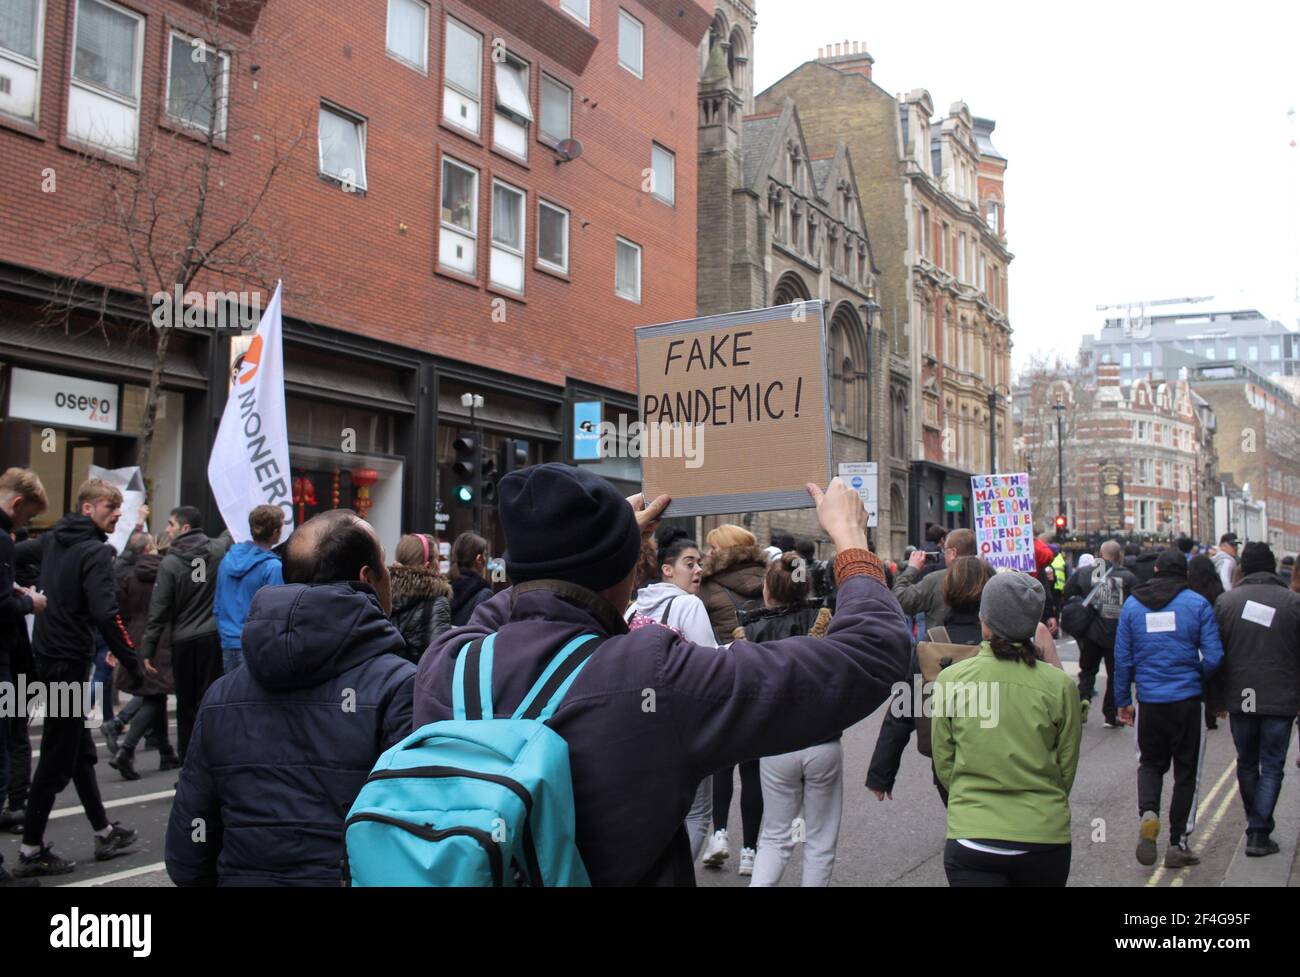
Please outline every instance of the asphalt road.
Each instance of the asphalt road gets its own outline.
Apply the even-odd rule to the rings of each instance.
[[[1235,777],[1235,753],[1226,721],[1209,733],[1200,782],[1197,825],[1191,844],[1204,860],[1197,866],[1177,871],[1139,866],[1134,856],[1137,826],[1135,741],[1132,728],[1103,729],[1098,700],[1084,730],[1080,764],[1071,797],[1074,846],[1070,886],[1221,886],[1237,853],[1235,876],[1288,855],[1244,861],[1237,850],[1246,824]],[[942,851],[946,830],[945,811],[932,784],[929,761],[909,743],[892,800],[877,802],[863,784],[883,714],[879,712],[845,732],[844,811],[833,881],[835,885],[945,886]],[[100,748],[99,783],[111,819],[140,832],[133,850],[106,862],[95,862],[92,834],[71,786],[59,796],[46,838],[59,853],[78,862],[73,874],[42,881],[47,885],[171,885],[162,866],[164,838],[176,779],[175,772],[159,772],[157,752],[137,751],[138,781],[126,782],[108,764],[101,734],[93,733]],[[733,856],[722,870],[698,869],[701,886],[742,886],[750,881],[735,874],[740,838],[738,777],[730,818]],[[18,835],[0,834],[0,848],[10,866],[17,860]],[[781,884],[799,885],[802,856],[797,846]],[[1075,645],[1067,641],[1059,645],[1068,672],[1077,672]],[[1294,865],[1268,884],[1300,884],[1300,866]],[[1296,747],[1294,739],[1287,764],[1287,778],[1293,788],[1300,774],[1294,765]],[[1173,777],[1169,776],[1162,799],[1166,813]],[[39,750],[41,727],[33,727],[33,750]],[[1283,803],[1294,798],[1284,781]],[[1294,858],[1296,838],[1290,838],[1289,857]],[[1161,855],[1168,835],[1162,830]]]

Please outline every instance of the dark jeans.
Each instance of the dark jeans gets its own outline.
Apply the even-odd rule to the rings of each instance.
[[[1199,785],[1200,766],[1203,750],[1202,699],[1198,697],[1169,703],[1140,703],[1137,710],[1137,739],[1139,754],[1138,781],[1138,816],[1147,811],[1159,813],[1163,779],[1172,762],[1174,773],[1174,785],[1170,805],[1170,845],[1176,845],[1195,829],[1195,803]]]
[[[15,722],[17,717],[8,717],[8,709],[0,709],[0,804],[3,804],[9,793],[10,773],[10,727]],[[8,664],[0,664],[0,684],[7,686],[12,682]],[[12,693],[16,711],[19,705],[17,701],[17,690]]]
[[[198,709],[207,690],[223,673],[222,651],[218,633],[214,632],[194,639],[173,642],[172,662],[177,708],[178,739],[180,760],[184,760],[197,715]]]
[[[1115,722],[1117,714],[1113,693],[1114,655],[1113,645],[1109,650],[1086,639],[1078,639],[1079,655],[1079,669],[1078,686],[1081,698],[1090,701],[1095,694],[1095,684],[1098,673],[1103,662],[1106,669],[1106,682],[1103,697],[1102,712],[1104,719],[1109,722]]]
[[[93,829],[98,831],[108,826],[108,819],[100,795],[95,773],[96,747],[83,718],[78,716],[45,716],[40,758],[31,784],[22,844],[33,846],[42,845],[46,825],[57,795],[72,781]],[[38,663],[37,674],[42,682],[85,682],[90,672],[89,664],[59,663]],[[47,694],[47,704],[53,698]]]
[[[133,755],[137,745],[146,732],[151,729],[156,737],[160,755],[164,757],[171,755],[173,751],[168,734],[167,722],[166,695],[148,695],[140,698],[141,704],[135,713],[120,746],[128,755]]]
[[[1248,821],[1247,831],[1271,833],[1275,828],[1273,813],[1280,792],[1291,733],[1292,717],[1233,713],[1230,718],[1231,730],[1238,757],[1238,782]]]
[[[944,851],[944,866],[950,887],[1002,887],[1065,886],[1069,875],[1073,847],[1069,844],[1047,847],[1039,845],[1025,846],[1033,849],[1017,855],[994,854],[971,849],[954,839],[948,839]],[[1015,842],[1005,842],[1007,846]]]
[[[756,849],[762,820],[763,801],[759,767],[760,762],[756,759],[740,763],[742,831],[744,847]],[[723,830],[727,827],[733,791],[734,767],[729,767],[714,774],[713,789],[713,817],[716,830]]]
[[[10,810],[17,810],[25,807],[29,795],[31,780],[31,758],[32,752],[28,728],[28,716],[24,715],[12,717],[8,722],[8,743],[7,747],[8,769],[7,797]],[[4,801],[4,796],[0,794],[0,802]]]

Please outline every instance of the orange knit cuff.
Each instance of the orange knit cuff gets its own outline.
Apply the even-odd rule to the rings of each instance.
[[[886,582],[883,565],[876,555],[864,549],[849,549],[838,554],[834,562],[834,571],[837,582],[841,584],[848,578],[861,575],[870,576],[883,586]]]

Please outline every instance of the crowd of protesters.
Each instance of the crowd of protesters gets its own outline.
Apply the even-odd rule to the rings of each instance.
[[[325,511],[287,532],[281,508],[259,505],[248,515],[248,542],[206,535],[200,510],[180,505],[156,539],[142,517],[117,555],[107,542],[122,515],[122,492],[100,479],[82,484],[73,510],[34,540],[19,542],[25,526],[49,507],[37,475],[15,468],[0,477],[0,681],[86,682],[95,667],[115,668],[101,701],[108,766],[127,781],[140,778],[138,750],[156,749],[161,771],[179,770],[164,851],[168,873],[178,885],[340,884],[344,818],[379,758],[427,724],[453,719],[466,659],[492,638],[482,697],[496,715],[524,712],[537,687],[563,664],[556,652],[586,635],[599,636],[545,723],[568,745],[577,851],[593,884],[694,884],[696,866],[719,872],[730,863],[756,887],[777,885],[797,844],[803,844],[802,884],[826,887],[833,877],[844,792],[843,731],[886,706],[866,784],[878,801],[889,800],[913,731],[947,813],[946,872],[951,886],[1065,885],[1071,866],[1070,798],[1083,730],[1104,664],[1103,726],[1138,726],[1138,862],[1156,862],[1164,774],[1174,768],[1165,866],[1189,866],[1203,737],[1230,716],[1252,857],[1276,852],[1273,815],[1300,695],[1300,580],[1263,543],[1242,543],[1229,533],[1207,554],[1186,541],[1159,552],[1131,552],[1109,540],[1074,566],[1046,534],[1035,541],[1035,572],[997,571],[978,556],[972,531],[933,527],[897,568],[871,551],[861,500],[839,480],[807,489],[832,560],[818,560],[814,541],[778,535],[765,547],[742,525],[715,524],[699,543],[685,527],[660,522],[669,499],[624,498],[589,470],[548,463],[513,472],[500,481],[498,517],[507,542],[503,566],[491,560],[488,540],[466,531],[445,550],[432,533],[401,536],[390,563],[374,528],[350,510]],[[96,781],[97,743],[83,717],[47,714],[34,773],[25,717],[0,716],[0,828],[23,833],[16,864],[0,867],[0,883],[74,871],[44,837],[54,798],[72,782],[93,832],[97,860],[131,851],[137,832],[108,818]],[[1074,636],[1080,651],[1078,680],[1066,676],[1053,637]],[[738,778],[742,826],[736,854],[727,823]],[[971,688],[997,710],[951,708]],[[912,676],[924,677],[926,710],[911,708]],[[175,694],[178,743],[173,748],[167,709]],[[132,697],[122,710],[109,712],[119,692]]]

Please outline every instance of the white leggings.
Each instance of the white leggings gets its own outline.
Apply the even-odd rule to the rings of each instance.
[[[841,741],[836,741],[760,760],[760,774],[764,805],[763,823],[750,886],[775,886],[779,882],[797,840],[805,841],[802,886],[823,887],[830,885],[842,812],[843,773]],[[802,810],[802,824],[795,824]]]

